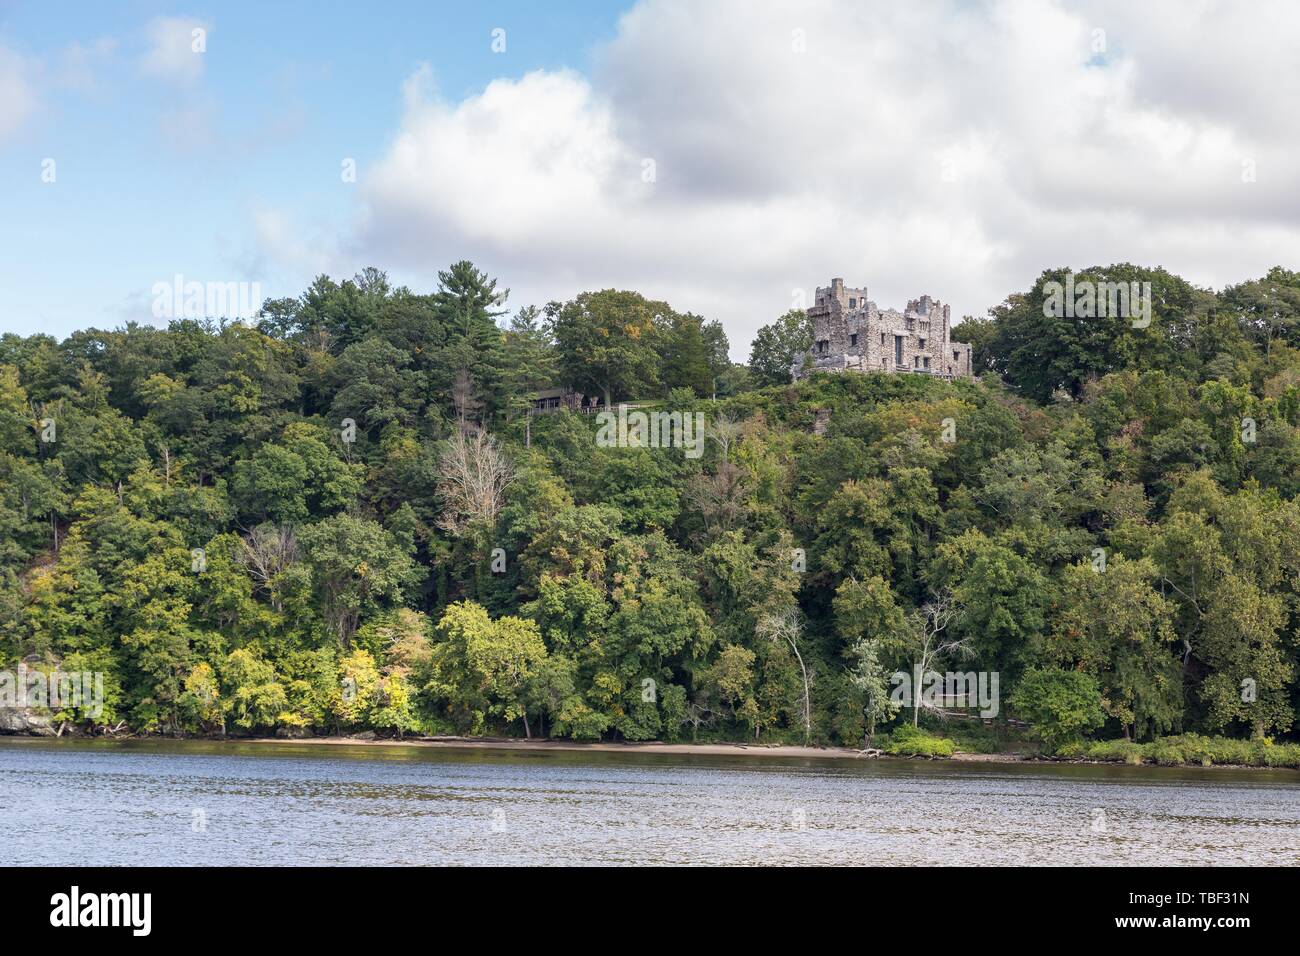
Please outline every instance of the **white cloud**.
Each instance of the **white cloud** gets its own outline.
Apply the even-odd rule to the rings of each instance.
[[[258,205],[249,212],[254,234],[254,249],[238,256],[236,261],[242,273],[248,276],[273,278],[281,285],[293,281],[285,276],[313,277],[322,272],[341,277],[348,274],[346,258],[340,255],[330,229],[323,223],[305,224],[279,210],[263,205]]]
[[[175,81],[192,82],[202,76],[206,55],[207,36],[211,26],[204,21],[186,17],[156,17],[148,23],[145,30],[148,46],[140,61],[141,69],[147,74]]]
[[[37,99],[32,76],[33,66],[27,59],[0,44],[0,142],[2,142],[24,122],[34,111]]]
[[[4,141],[30,118],[45,104],[47,97],[40,94],[56,90],[67,90],[83,94],[96,93],[99,74],[111,58],[116,44],[111,38],[101,38],[87,43],[73,42],[54,55],[43,57],[22,55],[0,43],[0,144]]]
[[[877,303],[896,306],[925,292],[953,305],[955,313],[980,315],[1048,267],[1130,261],[1163,266],[1208,286],[1252,277],[1300,247],[1300,114],[1292,100],[1300,84],[1300,9],[1288,3],[1057,4],[1011,0],[991,5],[713,2],[644,0],[624,17],[589,78],[568,72],[539,72],[500,81],[456,104],[430,93],[426,69],[407,82],[405,116],[382,160],[358,174],[359,215],[330,261],[393,267],[422,287],[453,258],[469,257],[513,288],[514,305],[610,286],[632,288],[724,322],[739,359],[755,329],[789,307],[793,293],[838,276],[870,287]],[[656,182],[642,181],[644,159],[654,160]],[[1258,181],[1243,183],[1244,162],[1254,162]]]
[[[55,66],[55,80],[61,86],[79,93],[90,94],[98,92],[100,77],[105,67],[110,61],[117,49],[117,41],[110,37],[102,37],[88,43],[73,42],[62,51]]]

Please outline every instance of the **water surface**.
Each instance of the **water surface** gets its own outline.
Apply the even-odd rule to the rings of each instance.
[[[569,752],[469,751],[393,746],[329,746],[147,741],[38,741],[0,738],[0,819],[8,836],[0,850],[0,864],[56,865],[485,864],[1187,864],[1300,864],[1300,772],[1067,765],[1033,765]]]

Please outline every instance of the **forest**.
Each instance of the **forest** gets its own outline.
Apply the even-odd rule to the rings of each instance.
[[[952,333],[975,346],[976,379],[952,381],[926,374],[818,375],[792,382],[789,368],[812,342],[803,311],[777,316],[756,335],[748,364],[732,363],[722,325],[631,291],[604,290],[511,311],[506,288],[467,262],[456,262],[418,293],[371,268],[344,282],[321,276],[298,298],[265,301],[255,320],[189,319],[69,335],[0,336],[0,668],[103,674],[103,708],[67,707],[53,717],[70,732],[184,735],[452,735],[895,746],[895,752],[951,752],[951,737],[1025,733],[1048,753],[1218,738],[1281,751],[1296,717],[1300,554],[1300,274],[1281,268],[1214,292],[1159,269],[1120,264],[1079,271],[1077,278],[1152,283],[1152,323],[1142,329],[1121,318],[1053,317],[1043,287],[1068,275],[1057,268]],[[538,392],[556,385],[615,403],[704,415],[706,443],[698,458],[675,448],[601,447],[593,414],[530,411]],[[1002,704],[992,720],[893,698],[894,675],[934,671],[996,673]]]

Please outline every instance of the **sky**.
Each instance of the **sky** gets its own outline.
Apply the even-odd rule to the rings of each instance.
[[[246,283],[263,297],[298,295],[321,272],[341,280],[372,264],[418,292],[433,290],[439,269],[466,257],[510,289],[509,309],[607,287],[627,288],[723,323],[738,361],[756,330],[840,276],[885,308],[927,294],[978,317],[1049,269],[1126,261],[1165,268],[1212,289],[1300,261],[1300,3],[1276,2],[914,2],[714,0],[350,3],[0,3],[0,332],[67,334],[80,328],[166,322],[154,315],[159,282]]]

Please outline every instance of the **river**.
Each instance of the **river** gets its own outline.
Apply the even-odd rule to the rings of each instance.
[[[964,763],[426,748],[403,746],[324,746],[188,741],[43,741],[0,738],[0,817],[9,836],[0,855],[4,865],[591,864],[1104,864],[1300,864],[1300,772],[1075,765]]]

